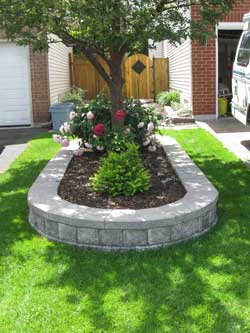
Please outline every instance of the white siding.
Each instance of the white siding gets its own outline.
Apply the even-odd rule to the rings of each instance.
[[[51,105],[60,102],[60,100],[64,95],[70,88],[70,72],[69,57],[69,53],[72,53],[72,48],[66,47],[63,43],[60,42],[56,43],[51,43],[49,49],[48,55],[49,69],[49,73],[50,95],[50,99]]]
[[[154,44],[152,40],[149,40],[149,45],[153,47],[154,48],[149,47],[148,52],[149,57],[151,58],[155,57],[156,58],[164,58],[164,53],[163,42],[155,42]]]
[[[166,44],[167,52],[166,52],[169,59],[169,68],[170,90],[176,90],[180,91],[182,95],[182,99],[189,104],[190,108],[192,107],[192,79],[191,56],[191,40],[186,40],[180,45],[176,47],[168,43]]]

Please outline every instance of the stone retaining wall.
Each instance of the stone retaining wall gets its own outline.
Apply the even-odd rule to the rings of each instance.
[[[61,150],[56,157],[49,162],[29,191],[28,200],[30,211],[29,220],[31,225],[41,234],[50,239],[83,247],[90,247],[105,250],[116,250],[145,249],[171,245],[175,243],[196,237],[208,231],[217,221],[216,206],[218,198],[218,192],[199,169],[179,146],[174,139],[167,137],[161,137],[160,139],[169,160],[183,184],[187,192],[183,198],[173,203],[155,208],[134,210],[128,209],[97,209],[70,203],[61,199],[57,192],[61,180],[73,155],[71,150]]]

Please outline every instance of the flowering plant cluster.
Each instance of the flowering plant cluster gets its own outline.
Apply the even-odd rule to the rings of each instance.
[[[115,112],[114,117],[117,122],[121,122],[122,126],[118,126],[116,129],[112,129],[112,108],[110,100],[103,95],[99,95],[88,104],[85,104],[71,113],[69,123],[64,123],[60,129],[61,136],[54,136],[54,140],[65,146],[68,134],[81,139],[81,148],[94,149],[98,151],[115,151],[120,152],[126,150],[127,143],[135,143],[146,148],[152,152],[156,150],[156,145],[153,133],[157,129],[158,117],[152,108],[142,106],[139,101],[129,99],[124,101],[123,108]],[[75,154],[80,154],[82,150],[78,150]]]

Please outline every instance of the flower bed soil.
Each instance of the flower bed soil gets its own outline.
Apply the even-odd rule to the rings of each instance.
[[[101,208],[122,209],[126,208],[131,209],[138,209],[158,207],[164,205],[174,202],[182,198],[186,193],[185,189],[170,164],[163,149],[159,148],[156,152],[150,153],[147,151],[143,151],[141,155],[144,166],[151,172],[151,188],[146,192],[137,194],[133,197],[126,197],[122,196],[112,197],[110,195],[102,193],[95,193],[91,191],[89,179],[96,171],[100,163],[100,159],[101,155],[91,152],[85,152],[83,156],[78,157],[74,156],[60,184],[58,193],[64,200],[81,205],[97,208]]]

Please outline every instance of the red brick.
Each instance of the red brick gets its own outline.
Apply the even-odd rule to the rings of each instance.
[[[207,47],[201,46],[196,42],[192,42],[192,75],[193,107],[193,111],[194,115],[203,114],[216,114],[216,43],[215,38],[213,38],[208,41]],[[245,0],[244,2],[238,1],[235,7],[222,21],[225,22],[242,22],[243,15],[250,10],[250,0]],[[195,5],[192,9],[192,19],[199,19],[199,7]]]

